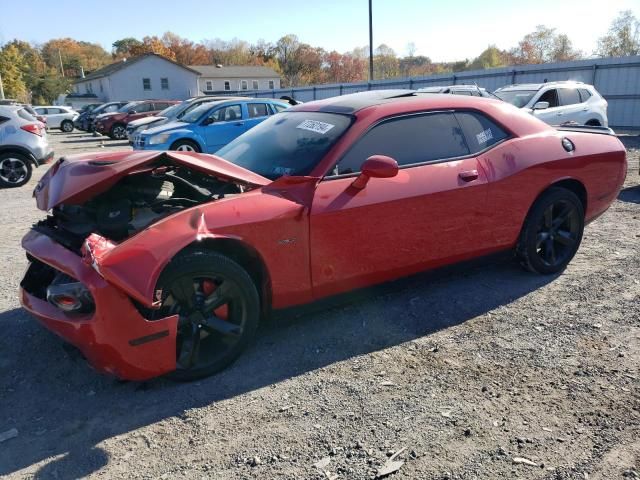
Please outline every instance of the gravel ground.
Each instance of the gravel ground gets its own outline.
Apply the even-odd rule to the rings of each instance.
[[[162,379],[144,383],[124,383],[98,375],[20,309],[16,293],[26,262],[19,241],[31,223],[42,217],[31,198],[31,190],[45,169],[39,169],[26,188],[0,191],[2,230],[0,234],[0,353],[0,433],[16,429],[17,437],[0,442],[0,476],[11,478],[54,478],[361,479],[374,478],[391,455],[404,463],[392,478],[433,479],[629,479],[638,478],[640,467],[640,183],[638,172],[640,137],[628,137],[630,167],[625,187],[611,210],[587,228],[580,252],[562,275],[546,278],[524,272],[512,262],[494,262],[417,276],[311,307],[280,314],[262,328],[254,345],[228,371],[198,383],[178,384]],[[50,134],[58,154],[101,148],[97,140],[85,134]]]

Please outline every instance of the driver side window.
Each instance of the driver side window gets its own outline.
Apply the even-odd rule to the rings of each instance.
[[[538,100],[538,102],[548,102],[549,104],[549,108],[553,108],[559,106],[557,91],[556,89],[550,89],[542,94],[541,96]]]
[[[214,111],[208,118],[212,119],[216,122],[231,121],[238,120],[242,119],[242,113],[240,105],[232,105],[230,106],[222,107]]]
[[[470,153],[458,121],[452,113],[430,113],[393,118],[377,125],[363,135],[339,162],[333,174],[348,174],[360,172],[362,163],[369,157],[373,155],[385,155],[394,158],[399,166],[403,166],[466,156]]]

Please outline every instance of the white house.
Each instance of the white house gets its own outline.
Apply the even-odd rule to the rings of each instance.
[[[188,67],[198,72],[200,76],[198,80],[200,92],[206,94],[226,92],[240,92],[250,90],[271,90],[280,88],[280,77],[273,69],[263,66],[231,66],[209,65],[193,65]]]
[[[90,73],[74,82],[73,92],[67,97],[67,101],[75,97],[92,98],[94,102],[99,102],[156,99],[182,100],[199,95],[198,80],[199,72],[190,68],[153,53],[146,54],[113,63]]]

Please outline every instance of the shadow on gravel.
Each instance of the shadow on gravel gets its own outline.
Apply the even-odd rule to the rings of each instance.
[[[626,188],[621,190],[618,196],[618,200],[629,203],[633,203],[640,204],[640,184],[635,186]]]
[[[111,140],[107,138],[96,137],[89,135],[90,136],[85,136],[69,140],[64,140],[60,141],[60,143],[65,144],[88,143],[93,143],[98,142],[101,140]]]
[[[19,436],[3,443],[0,453],[0,477],[53,457],[60,456],[41,467],[37,474],[38,478],[78,478],[99,470],[110,460],[98,443],[171,417],[187,420],[186,410],[206,406],[293,378],[338,362],[427,336],[436,331],[457,325],[524,296],[555,279],[526,273],[513,263],[495,259],[420,275],[300,308],[280,312],[262,327],[256,342],[234,365],[216,376],[194,383],[175,383],[162,379],[141,383],[121,382],[96,374],[82,361],[71,358],[59,348],[57,340],[18,309],[0,313],[0,325],[5,332],[18,332],[21,337],[0,338],[0,376],[2,383],[11,387],[0,389],[0,430],[18,428]],[[125,441],[141,456],[148,442],[143,436],[133,434]]]

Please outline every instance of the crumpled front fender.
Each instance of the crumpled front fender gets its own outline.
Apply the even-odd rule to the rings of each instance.
[[[82,248],[83,261],[89,265],[106,280],[120,289],[142,304],[148,307],[157,306],[158,302],[154,292],[157,281],[163,269],[176,254],[194,242],[215,238],[235,238],[230,236],[213,234],[207,227],[203,211],[199,207],[188,212],[188,221],[168,221],[160,222],[149,227],[143,232],[120,244],[116,244],[97,234],[91,234],[85,241]]]

